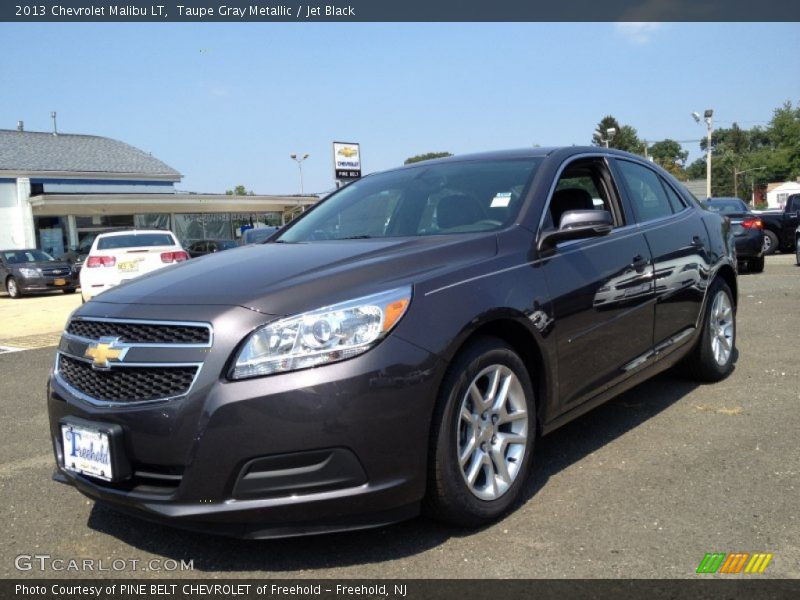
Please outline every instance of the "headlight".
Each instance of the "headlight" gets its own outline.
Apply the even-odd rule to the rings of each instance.
[[[356,356],[368,350],[387,334],[404,315],[411,300],[411,287],[404,287],[338,304],[276,321],[253,332],[239,353],[231,375],[231,379],[241,379],[295,370],[338,361]]]
[[[40,269],[34,268],[27,268],[21,267],[23,268],[19,268],[19,271],[22,276],[28,278],[33,278],[41,276],[41,272]]]

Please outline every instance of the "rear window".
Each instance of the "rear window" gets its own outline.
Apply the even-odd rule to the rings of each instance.
[[[714,212],[724,213],[731,213],[747,211],[747,207],[741,200],[711,200],[706,203],[707,209]]]
[[[139,234],[119,235],[99,238],[98,242],[97,249],[102,250],[143,247],[168,246],[175,245],[175,241],[170,234],[157,234]]]

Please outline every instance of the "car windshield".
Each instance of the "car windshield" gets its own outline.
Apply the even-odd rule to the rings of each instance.
[[[244,232],[243,236],[243,240],[245,244],[255,243],[264,240],[273,234],[277,229],[273,227],[267,227],[265,228],[249,229]]]
[[[275,241],[281,242],[299,242],[464,233],[497,230],[510,224],[518,214],[525,189],[541,163],[541,157],[509,160],[478,160],[430,164],[373,175],[352,183],[331,196],[298,220]]]
[[[725,200],[711,200],[707,201],[707,208],[712,211],[724,214],[727,213],[748,212],[748,208],[743,201],[736,199],[727,199]]]
[[[7,251],[2,253],[7,263],[12,264],[20,264],[30,262],[37,262],[54,261],[55,259],[50,255],[40,250],[34,249],[29,249],[25,250]]]
[[[176,244],[170,234],[153,234],[133,234],[117,235],[99,238],[97,245],[97,250],[106,250],[137,247],[170,246]]]

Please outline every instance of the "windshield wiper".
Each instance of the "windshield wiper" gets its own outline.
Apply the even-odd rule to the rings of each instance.
[[[336,239],[343,240],[366,239],[371,239],[375,236],[367,235],[357,235],[353,236],[351,236],[339,238]]]

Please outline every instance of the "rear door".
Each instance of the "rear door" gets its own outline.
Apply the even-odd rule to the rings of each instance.
[[[672,187],[671,183],[653,168],[641,162],[617,158],[614,163],[629,205],[645,237],[654,261],[656,306],[655,310],[654,339],[656,346],[688,339],[688,335],[697,324],[712,263],[709,247],[709,238],[699,210],[689,205]]]
[[[602,157],[576,159],[565,167],[549,200],[542,225],[543,229],[554,228],[564,210],[603,208],[614,215],[615,227],[607,236],[561,242],[552,250],[542,255],[543,267],[553,302],[554,332],[557,337],[559,401],[564,412],[610,387],[631,373],[638,364],[635,359],[649,352],[653,343],[654,296],[652,263],[647,243],[630,216],[625,214],[607,164]]]

